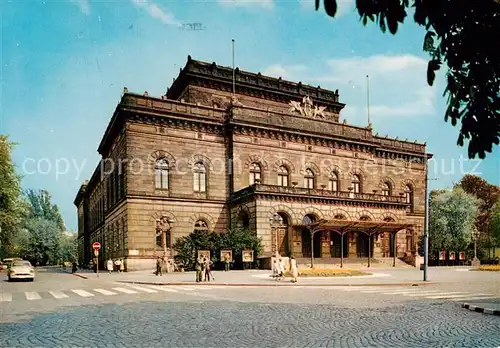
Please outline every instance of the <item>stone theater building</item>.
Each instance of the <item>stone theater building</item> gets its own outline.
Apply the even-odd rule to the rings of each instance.
[[[423,233],[425,189],[425,165],[428,155],[423,144],[374,135],[371,126],[357,128],[338,118],[345,105],[340,102],[339,93],[323,89],[194,60],[188,57],[188,61],[165,95],[160,97],[124,92],[98,147],[102,159],[90,179],[80,187],[74,202],[78,210],[78,234],[80,263],[88,264],[92,256],[92,243],[98,241],[102,245],[100,260],[123,258],[128,270],[152,268],[157,256],[174,257],[172,246],[175,240],[196,230],[222,231],[239,225],[262,238],[263,252],[255,258],[268,258],[277,252],[298,258],[347,259],[367,258],[373,262],[396,261],[396,257],[410,263],[415,259],[418,236]]]

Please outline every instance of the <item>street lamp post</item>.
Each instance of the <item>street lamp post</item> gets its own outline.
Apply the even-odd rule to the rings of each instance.
[[[428,192],[428,160],[426,156],[425,161],[425,200],[424,223],[424,262],[423,277],[423,281],[427,281],[428,261],[428,247],[429,247],[428,243],[429,235],[428,237],[429,219]]]
[[[477,256],[477,241],[479,238],[480,233],[479,232],[475,226],[474,225],[474,229],[472,235],[474,243],[474,257],[472,262],[472,266],[475,267],[479,267],[480,265],[480,261],[478,257]]]

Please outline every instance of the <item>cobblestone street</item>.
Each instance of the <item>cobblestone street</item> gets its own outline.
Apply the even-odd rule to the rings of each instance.
[[[500,347],[500,317],[472,312],[460,307],[466,301],[500,303],[496,276],[443,270],[443,277],[456,277],[456,283],[447,282],[420,286],[397,285],[363,286],[251,286],[227,286],[214,284],[166,285],[129,284],[117,282],[114,277],[88,280],[66,274],[41,271],[35,283],[14,283],[0,282],[0,336],[4,347],[159,347],[439,347]],[[476,288],[457,285],[471,283],[472,279],[476,280]]]
[[[60,347],[79,346],[116,347],[372,347],[435,347],[439,346],[456,347],[500,347],[500,318],[463,311],[454,303],[415,303],[375,308],[347,308],[340,306],[308,304],[215,302],[211,301],[166,302],[147,302],[118,305],[84,307],[65,312],[37,316],[29,323],[13,323],[0,326],[0,334],[3,339],[3,347]]]

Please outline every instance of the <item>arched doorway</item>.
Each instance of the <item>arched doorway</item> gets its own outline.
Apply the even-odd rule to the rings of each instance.
[[[289,255],[291,251],[291,239],[290,232],[291,234],[289,220],[287,213],[279,212],[277,213],[281,218],[281,224],[278,230],[278,237],[279,251],[280,255]]]
[[[368,235],[365,231],[358,231],[357,236],[357,253],[358,257],[372,257],[373,255],[373,237],[372,235]],[[358,220],[363,221],[371,221],[371,218],[368,216],[363,216]],[[370,253],[371,255],[368,254]]]
[[[311,246],[311,233],[308,228],[304,227],[301,234],[302,240],[302,257],[311,257],[311,253],[316,258],[321,258],[321,233],[319,232],[315,233],[313,239],[313,246]],[[303,217],[302,225],[306,226],[312,224],[318,220],[313,214],[308,214]]]

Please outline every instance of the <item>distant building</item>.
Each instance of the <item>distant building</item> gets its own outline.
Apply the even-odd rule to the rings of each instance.
[[[344,106],[339,100],[339,93],[235,69],[235,94],[233,99],[233,69],[193,60],[189,56],[187,63],[164,97],[159,98],[125,92],[106,130],[98,149],[102,159],[89,181],[82,185],[74,202],[78,210],[78,234],[80,262],[90,263],[92,241],[101,242],[101,260],[120,257],[125,259],[128,270],[151,268],[157,255],[174,256],[172,246],[175,240],[196,230],[224,231],[231,226],[241,226],[261,237],[264,245],[263,258],[278,251],[283,255],[292,254],[296,257],[345,257],[367,257],[369,253],[376,261],[393,256],[411,258],[415,255],[418,236],[422,234],[424,219],[425,157],[425,144],[375,136],[370,127],[355,127],[339,121],[339,115]],[[311,238],[310,230],[319,231]]]

